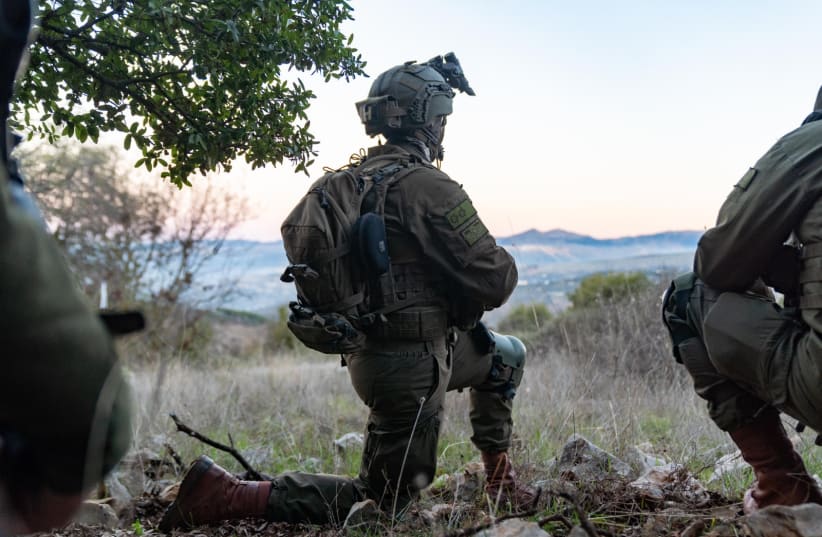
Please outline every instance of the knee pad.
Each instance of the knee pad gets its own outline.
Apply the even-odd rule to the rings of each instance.
[[[672,343],[672,353],[677,362],[682,363],[682,359],[679,348],[681,343],[697,335],[688,321],[687,306],[692,291],[696,282],[696,273],[690,272],[681,275],[673,280],[663,296],[662,303],[662,321],[669,333]]]
[[[499,390],[503,397],[508,400],[512,400],[516,394],[516,391],[522,380],[527,351],[525,346],[521,340],[514,336],[500,334],[489,330],[493,343],[490,350],[492,357],[492,367],[489,375],[490,379],[501,384]]]

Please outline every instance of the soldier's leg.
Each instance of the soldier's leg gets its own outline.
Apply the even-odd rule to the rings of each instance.
[[[503,366],[494,363],[494,357],[487,345],[479,341],[469,332],[457,331],[457,338],[452,351],[452,372],[448,390],[453,390],[470,388],[470,418],[473,434],[471,439],[475,446],[482,451],[501,451],[510,449],[513,423],[512,417],[513,401],[505,396],[509,383],[509,375],[504,375]],[[516,384],[522,378],[519,374]],[[495,376],[495,368],[500,369]]]
[[[499,505],[508,504],[515,508],[524,508],[534,504],[539,497],[540,489],[518,484],[508,452],[511,445],[513,398],[521,381],[525,359],[525,348],[518,339],[500,334],[469,333],[458,331],[456,341],[453,346],[453,368],[449,390],[470,388],[470,419],[473,431],[472,441],[481,452],[486,474],[486,490],[491,501]],[[495,341],[490,345],[489,336]]]
[[[663,314],[672,335],[676,355],[692,376],[697,393],[708,401],[709,412],[719,427],[728,432],[744,458],[753,468],[757,480],[745,494],[744,506],[747,513],[771,504],[793,505],[810,501],[819,503],[822,498],[785,432],[775,406],[787,410],[785,382],[788,370],[786,361],[792,347],[790,333],[793,321],[765,295],[717,293],[691,276],[677,278],[667,294]]]
[[[383,510],[393,514],[395,507],[398,513],[427,486],[432,482],[436,471],[437,445],[446,389],[451,370],[444,338],[431,342],[394,342],[346,358],[352,382],[358,394],[370,409],[363,456],[359,478],[366,488],[368,496],[378,502]]]
[[[692,272],[676,279],[666,295],[663,313],[665,323],[672,335],[675,358],[683,364],[692,378],[696,393],[706,401],[709,415],[721,430],[729,431],[749,421],[758,413],[768,406],[766,402],[742,387],[717,369],[710,357],[703,340],[703,325],[705,317],[715,305],[720,294],[697,279]]]

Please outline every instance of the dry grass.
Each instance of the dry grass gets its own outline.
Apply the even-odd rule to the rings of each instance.
[[[674,362],[658,316],[659,288],[631,303],[605,305],[595,310],[564,315],[539,330],[521,334],[531,348],[526,373],[515,403],[515,461],[524,480],[549,479],[549,464],[570,435],[577,432],[618,457],[639,444],[668,461],[679,463],[701,478],[707,478],[717,458],[734,450],[726,434],[718,430],[708,418],[703,402],[695,396],[685,371]],[[239,360],[224,354],[211,361],[214,367],[188,366],[173,358],[133,371],[138,413],[135,448],[148,448],[159,452],[169,443],[187,462],[204,452],[234,472],[242,469],[231,457],[177,432],[167,414],[176,413],[186,424],[226,444],[229,436],[259,471],[270,475],[288,469],[356,475],[360,452],[356,449],[339,455],[332,441],[347,432],[363,432],[367,411],[351,388],[347,372],[336,358],[312,354],[270,355],[262,353]],[[461,472],[467,462],[480,459],[470,440],[468,393],[450,393],[440,439],[439,474]],[[743,472],[710,486],[724,496],[738,499],[751,477]],[[822,468],[819,455],[810,447],[811,432],[803,435],[802,451],[812,472]],[[619,518],[619,524],[649,523],[646,517],[616,515],[614,510],[601,516]],[[594,503],[605,497],[601,491],[586,495]],[[615,532],[626,535],[644,534],[639,530],[623,530]],[[555,504],[542,506],[550,513]],[[459,523],[472,523],[471,516]],[[596,511],[596,503],[586,504]]]

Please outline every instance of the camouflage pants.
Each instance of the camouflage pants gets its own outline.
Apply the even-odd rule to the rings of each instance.
[[[730,431],[746,423],[766,408],[773,406],[817,430],[822,430],[822,393],[819,389],[822,360],[822,344],[818,335],[800,321],[796,310],[779,307],[767,293],[719,293],[696,279],[687,304],[687,322],[694,335],[680,342],[678,348],[681,361],[692,377],[696,392],[707,401],[710,416],[722,430]]]
[[[398,511],[403,508],[434,479],[437,461],[437,445],[446,392],[470,387],[472,440],[479,450],[500,451],[510,448],[512,427],[512,403],[501,396],[494,382],[489,379],[492,355],[478,353],[467,334],[459,333],[457,342],[449,354],[445,339],[425,342],[385,342],[367,347],[363,353],[345,356],[354,390],[370,410],[366,428],[365,443],[359,475],[355,478],[291,472],[274,477],[267,518],[277,521],[323,523],[342,523],[353,503],[368,498],[376,500],[384,510],[391,512],[396,494]]]

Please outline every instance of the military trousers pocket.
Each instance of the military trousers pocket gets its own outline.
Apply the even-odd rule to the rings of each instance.
[[[767,299],[736,293],[723,293],[704,319],[704,340],[710,359],[720,373],[768,403],[778,406],[786,402],[787,378],[790,367],[790,356],[782,352],[775,352],[789,329],[796,324],[784,315],[778,305]]]
[[[376,421],[380,427],[391,429],[407,427],[411,427],[419,411],[421,420],[425,420],[438,413],[442,405],[450,371],[447,364],[447,356],[446,352],[411,351],[413,352],[369,352],[348,357],[348,367],[355,390],[361,399],[371,410],[371,421]]]

